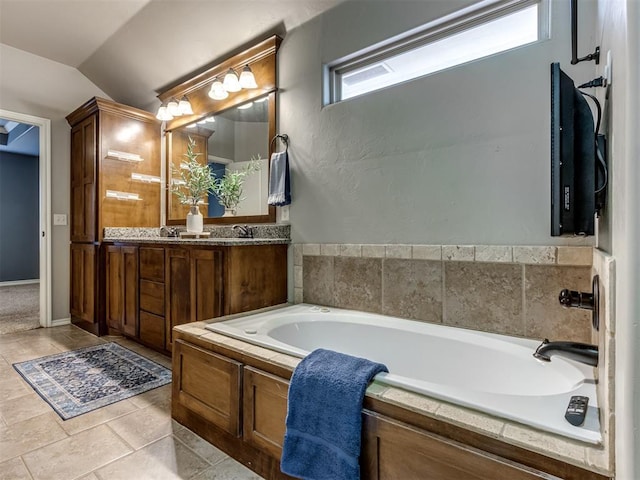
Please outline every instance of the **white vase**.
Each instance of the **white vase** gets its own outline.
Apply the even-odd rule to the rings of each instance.
[[[225,208],[225,213],[224,211],[223,217],[228,217],[237,215],[236,214],[236,210],[233,208]]]
[[[187,232],[192,233],[203,233],[203,215],[200,213],[198,205],[192,205],[186,219],[186,224]]]

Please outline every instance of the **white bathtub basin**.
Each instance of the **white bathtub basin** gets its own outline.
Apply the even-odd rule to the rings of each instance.
[[[389,373],[377,374],[376,381],[472,408],[592,444],[601,443],[593,368],[556,356],[549,364],[537,360],[531,355],[540,342],[354,311],[301,304],[232,320],[207,325],[207,329],[291,355],[303,357],[317,348],[324,348],[370,359],[387,365]],[[589,396],[589,411],[584,426],[574,427],[564,419],[565,410],[572,394]]]

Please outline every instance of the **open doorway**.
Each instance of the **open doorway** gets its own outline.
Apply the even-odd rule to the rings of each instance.
[[[0,334],[17,332],[51,325],[50,246],[49,234],[50,226],[49,214],[50,126],[49,120],[22,114],[0,110]]]

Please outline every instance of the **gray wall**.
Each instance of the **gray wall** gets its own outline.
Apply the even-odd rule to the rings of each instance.
[[[294,242],[538,245],[591,244],[591,239],[559,239],[550,237],[550,108],[549,63],[560,60],[564,70],[577,81],[591,80],[595,72],[593,65],[570,66],[569,1],[551,1],[551,39],[323,108],[322,65],[474,2],[457,0],[445,2],[400,1],[392,2],[349,1],[287,34],[279,52],[279,132],[290,134],[293,201],[290,212]],[[581,43],[587,51],[594,43],[595,14],[595,2],[581,2]]]
[[[0,152],[0,282],[35,279],[39,278],[39,158],[34,156]]]

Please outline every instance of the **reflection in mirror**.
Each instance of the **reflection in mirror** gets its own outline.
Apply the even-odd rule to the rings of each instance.
[[[184,162],[189,136],[195,141],[194,151],[199,154],[198,161],[208,164],[214,176],[220,178],[226,173],[245,170],[252,158],[260,157],[260,170],[245,176],[242,199],[236,208],[235,215],[239,217],[269,215],[267,202],[268,190],[269,124],[269,106],[268,95],[228,110],[204,117],[199,121],[173,131],[168,153],[173,167],[168,169],[169,176]],[[225,210],[214,193],[202,202],[200,210],[205,217],[213,218],[225,216]],[[184,220],[189,210],[188,205],[182,205],[174,195],[169,195],[169,220]],[[175,173],[169,180],[175,182]]]

